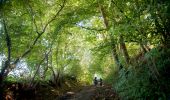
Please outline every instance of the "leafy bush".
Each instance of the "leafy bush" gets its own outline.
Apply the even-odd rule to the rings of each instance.
[[[125,69],[121,69],[118,74],[119,75],[114,75],[114,81],[113,86],[119,94],[123,99],[130,99],[134,100],[139,99],[144,100],[142,99],[156,100],[154,99],[164,100],[168,98],[170,93],[170,89],[169,91],[170,85],[170,77],[169,79],[170,71],[170,50],[166,49],[160,49],[154,48],[156,49],[152,49],[150,52],[146,53],[143,59],[140,59],[139,63],[137,65],[133,65],[133,63],[126,71]]]

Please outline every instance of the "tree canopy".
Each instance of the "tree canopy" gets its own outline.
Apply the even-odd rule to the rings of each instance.
[[[106,83],[110,83],[120,94],[124,98],[129,99],[133,98],[137,99],[142,98],[150,98],[156,94],[158,98],[163,99],[167,98],[170,91],[166,89],[168,87],[169,77],[167,81],[167,75],[170,61],[168,56],[169,52],[170,42],[170,0],[0,0],[0,84],[7,80],[27,80],[30,86],[37,80],[40,81],[47,81],[51,80],[53,84],[59,85],[63,83],[64,79],[74,77],[81,83],[91,84],[94,76],[100,77],[104,79]],[[150,92],[147,87],[152,87]],[[126,90],[132,87],[134,87],[130,90]],[[159,89],[154,88],[156,85]],[[151,86],[152,82],[154,86]]]

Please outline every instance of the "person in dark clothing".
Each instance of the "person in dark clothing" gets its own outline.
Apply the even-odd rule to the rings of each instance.
[[[95,77],[93,81],[95,86],[98,84],[97,79],[97,77]]]
[[[100,86],[104,85],[103,84],[103,81],[101,77],[100,79]]]

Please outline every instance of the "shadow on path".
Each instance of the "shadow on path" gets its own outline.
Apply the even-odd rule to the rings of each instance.
[[[76,92],[71,92],[73,91],[68,92],[61,97],[60,96],[60,100],[119,100],[119,99],[118,95],[113,91],[115,90],[112,90],[111,86],[85,86],[83,87],[82,88],[82,89]]]

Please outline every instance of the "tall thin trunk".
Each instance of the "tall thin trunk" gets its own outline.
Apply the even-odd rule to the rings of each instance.
[[[46,73],[49,67],[49,61],[48,56],[50,55],[46,54],[45,53],[46,64],[46,68],[44,70],[42,79],[45,79],[46,77]]]
[[[30,88],[33,84],[34,80],[40,69],[41,64],[44,62],[45,58],[46,57],[44,57],[37,66],[36,72],[35,72],[33,77],[30,82],[29,86]]]
[[[128,52],[125,44],[124,39],[122,35],[120,35],[120,47],[124,57],[125,57],[125,60],[127,64],[129,64],[129,60],[130,60]]]
[[[40,70],[40,67],[43,62],[47,59],[48,60],[47,58],[50,52],[51,52],[51,48],[50,51],[49,51],[46,53],[45,53],[44,57],[39,63],[37,66],[36,72],[35,72],[33,77],[30,82],[30,85],[28,86],[31,86],[36,76]]]
[[[51,65],[50,68],[52,72],[53,78],[52,76],[53,79],[52,80],[55,85],[56,83],[56,75],[55,71],[53,67],[53,59],[52,54],[53,56],[52,51],[51,49],[51,57],[50,55],[51,59],[51,62],[50,60]]]
[[[117,67],[118,67],[120,70],[122,66],[119,60],[116,48],[115,40],[114,39],[112,33],[109,33],[109,37],[110,39],[112,52],[113,58],[115,62]],[[105,12],[103,6],[99,4],[100,10],[101,13],[104,20],[104,23],[107,30],[109,29],[109,23]]]
[[[112,54],[115,62],[118,68],[121,69],[122,67],[122,66],[119,59],[116,48],[115,42],[112,36],[111,39],[111,44]]]
[[[11,39],[9,33],[8,34],[6,23],[4,19],[3,21],[4,27],[4,31],[6,38],[6,42],[8,53],[7,60],[5,62],[4,67],[3,65],[0,73],[0,84],[1,84],[3,80],[7,75],[9,72],[10,63],[11,59]]]

